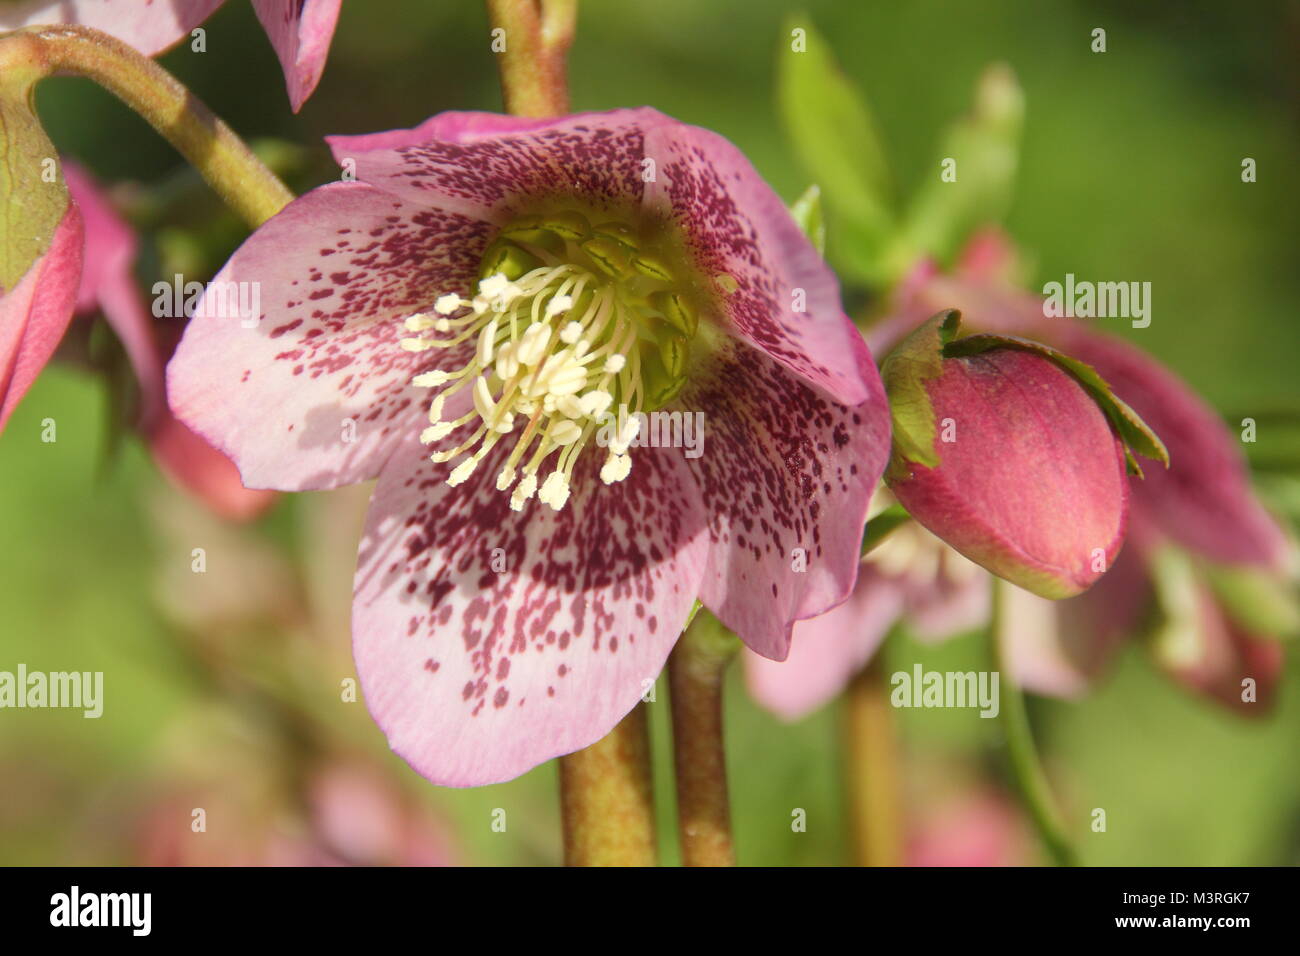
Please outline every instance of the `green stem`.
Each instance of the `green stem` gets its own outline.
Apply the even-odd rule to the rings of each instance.
[[[488,14],[494,31],[500,29],[504,33],[493,37],[494,42],[504,41],[504,49],[497,52],[503,95],[507,112],[518,116],[541,117],[562,115],[570,111],[566,71],[567,52],[572,41],[576,20],[577,0],[487,0]]]
[[[724,748],[722,694],[726,667],[738,649],[738,640],[710,613],[700,608],[668,659],[680,839],[684,866],[735,866],[735,853],[731,828]]]
[[[108,90],[146,120],[184,156],[231,208],[254,228],[271,217],[294,198],[290,191],[223,122],[169,73],[119,40],[85,26],[31,27],[0,36],[0,76],[32,82],[60,72],[86,77]]]
[[[561,799],[565,860],[567,866],[655,866],[657,854],[648,726],[644,705],[640,703],[610,734],[592,746],[560,758]]]
[[[848,811],[856,864],[865,867],[892,867],[903,865],[903,798],[899,749],[894,711],[890,703],[888,677],[881,648],[872,660],[849,684],[844,700],[844,745]]]
[[[1013,780],[1039,837],[1055,864],[1059,866],[1076,866],[1078,861],[1074,850],[1066,835],[1052,798],[1050,789],[1034,743],[1023,693],[1008,662],[1003,610],[1003,589],[1014,586],[994,577],[990,620],[987,632],[994,669],[1000,674],[1000,714]]]

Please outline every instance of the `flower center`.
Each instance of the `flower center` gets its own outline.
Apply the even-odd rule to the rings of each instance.
[[[435,463],[461,458],[446,480],[453,486],[465,481],[496,444],[508,435],[514,446],[497,477],[498,490],[511,489],[510,506],[519,511],[534,494],[557,511],[568,501],[572,471],[582,450],[594,436],[607,450],[599,475],[606,485],[626,478],[631,468],[629,449],[637,436],[640,412],[652,412],[673,399],[686,382],[688,347],[698,329],[698,311],[668,265],[667,244],[618,221],[592,224],[583,213],[568,210],[520,219],[502,229],[483,257],[476,294],[467,300],[454,292],[438,297],[431,314],[419,313],[406,319],[406,328],[418,336],[400,340],[407,351],[444,349],[475,341],[474,355],[458,370],[435,369],[416,376],[412,383],[436,389],[421,440],[431,444],[472,423],[474,433],[456,448],[432,454]],[[469,387],[474,408],[461,418],[443,422],[442,413],[448,397]]]

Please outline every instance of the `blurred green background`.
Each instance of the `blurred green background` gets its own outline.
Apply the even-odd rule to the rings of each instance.
[[[294,746],[358,754],[419,813],[443,822],[458,863],[558,863],[556,769],[547,765],[509,784],[463,792],[431,788],[389,754],[361,704],[340,701],[340,682],[351,675],[346,618],[357,496],[289,495],[254,529],[220,529],[170,493],[136,442],[110,455],[104,382],[68,367],[52,366],[20,406],[0,442],[0,669],[105,671],[105,716],[96,722],[67,711],[0,711],[0,863],[127,862],[143,858],[138,834],[158,811],[178,789],[192,807],[219,803],[235,792],[252,828],[273,818],[293,830],[294,800],[279,793],[294,754],[266,746],[268,726]],[[1300,7],[1294,4],[1067,2],[1060,0],[876,3],[813,1],[801,4],[875,108],[900,194],[932,175],[941,130],[968,107],[975,78],[993,60],[1010,63],[1024,88],[1027,108],[1019,181],[1006,226],[1034,263],[1035,284],[1066,274],[1152,281],[1155,321],[1136,336],[1224,411],[1243,414],[1296,397],[1299,197],[1293,177],[1300,146]],[[1300,862],[1300,671],[1292,654],[1280,708],[1268,719],[1247,723],[1185,694],[1130,650],[1106,686],[1079,703],[1033,701],[1033,719],[1087,864],[1279,864]],[[472,0],[347,2],[320,87],[296,118],[289,112],[279,67],[246,2],[232,0],[209,21],[206,54],[178,47],[161,60],[242,135],[301,144],[285,168],[298,190],[335,177],[320,136],[412,126],[442,109],[501,109],[485,13]],[[647,104],[732,138],[787,200],[809,184],[780,128],[774,93],[776,55],[792,5],[769,0],[583,0],[570,74],[575,110]],[[754,707],[736,679],[727,705],[731,783],[740,862],[750,865],[847,863],[835,707],[790,727]],[[136,181],[137,213],[160,229],[140,260],[142,282],[175,261],[217,265],[243,233],[191,183],[172,149],[110,96],[80,80],[56,79],[39,88],[38,109],[56,145],[110,183]],[[976,776],[997,782],[997,725],[969,711],[898,712],[918,807],[934,779]],[[983,646],[971,635],[931,649],[902,636],[888,645],[889,668],[980,669]],[[664,862],[675,862],[664,684],[651,710],[658,760]],[[140,198],[164,182],[182,200],[159,213]],[[208,548],[209,575],[190,575],[190,549]],[[291,701],[291,718],[265,703],[267,684]],[[216,684],[196,675],[196,658],[230,675]],[[1087,812],[1106,808],[1108,832],[1088,832]],[[1090,30],[1107,28],[1108,52],[1090,53]],[[1258,183],[1240,183],[1244,156],[1258,160]],[[42,419],[58,421],[58,442],[40,442]],[[807,832],[791,832],[794,809],[807,810]],[[202,597],[194,589],[225,587],[232,594]],[[496,809],[506,810],[506,831],[492,826]],[[276,571],[248,580],[265,558]],[[284,583],[260,594],[257,579]],[[339,543],[322,559],[321,540]]]

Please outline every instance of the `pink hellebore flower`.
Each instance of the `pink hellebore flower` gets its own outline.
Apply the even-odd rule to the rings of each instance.
[[[323,185],[295,201],[251,236],[214,281],[259,283],[264,321],[253,331],[230,318],[197,316],[168,369],[173,407],[181,418],[232,456],[249,486],[296,490],[329,488],[378,477],[356,570],[353,650],[369,708],[397,753],[436,784],[475,785],[503,780],[602,738],[633,706],[659,673],[697,598],[760,654],[783,659],[794,623],[842,603],[854,586],[867,504],[887,457],[888,412],[871,356],[841,308],[833,275],[744,157],[724,139],[646,108],[541,120],[472,113],[442,113],[415,129],[330,139],[337,161],[353,161],[358,181]],[[704,446],[676,449],[695,412],[705,416]]]
[[[145,56],[153,56],[175,46],[219,7],[222,0],[20,0],[0,5],[0,32],[38,25],[77,24],[96,29],[122,40]],[[254,9],[282,65],[293,112],[297,112],[319,82],[343,0],[252,0]]]
[[[1041,340],[1092,366],[1167,445],[1170,468],[1146,467],[1144,480],[1132,484],[1130,545],[1089,593],[1068,601],[1046,605],[1029,595],[1016,595],[1008,608],[1013,649],[1025,685],[1045,693],[1081,694],[1127,637],[1161,619],[1154,648],[1162,665],[1183,682],[1247,714],[1263,711],[1283,665],[1278,626],[1218,599],[1211,581],[1224,581],[1224,574],[1249,577],[1286,589],[1293,549],[1282,530],[1254,496],[1241,450],[1219,416],[1170,371],[1126,341],[1093,329],[1087,321],[1045,317],[1042,298],[1017,289],[1007,278],[1012,251],[998,233],[986,233],[970,243],[952,276],[923,267],[901,288],[895,312],[867,334],[874,349],[883,352],[941,307],[959,307],[968,327]],[[1258,685],[1259,703],[1242,702],[1242,681],[1249,677]],[[1167,639],[1171,617],[1183,618],[1179,639]],[[1168,581],[1170,567],[1185,586]]]

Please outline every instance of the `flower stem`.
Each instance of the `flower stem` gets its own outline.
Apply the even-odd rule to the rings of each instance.
[[[576,19],[577,0],[487,0],[488,13],[494,32],[494,50],[498,50],[500,77],[506,109],[509,113],[520,116],[541,117],[561,115],[570,111],[565,60],[573,38]]]
[[[722,693],[726,667],[738,649],[738,641],[714,616],[701,608],[678,642],[668,661],[679,825],[683,864],[687,866],[735,866],[735,857],[730,818],[723,737]]]
[[[1022,691],[1009,664],[1003,619],[1004,589],[1014,585],[994,577],[988,637],[994,669],[1000,673],[1001,702],[1000,721],[1004,734],[1013,781],[1042,843],[1057,866],[1074,866],[1078,863],[1075,851],[1066,836],[1051,795],[1050,789],[1034,743]]]
[[[32,83],[58,72],[87,77],[114,94],[168,140],[198,171],[223,200],[253,228],[263,223],[293,199],[293,194],[226,125],[167,71],[115,38],[86,26],[35,26],[0,36],[0,73],[6,80]]]
[[[655,866],[657,857],[648,725],[644,705],[639,703],[609,735],[588,748],[560,758],[561,799],[566,866]]]
[[[848,809],[856,863],[865,867],[901,866],[903,859],[903,823],[901,771],[894,713],[889,700],[888,680],[882,653],[878,651],[868,665],[851,682],[846,692],[844,718],[844,740]]]

